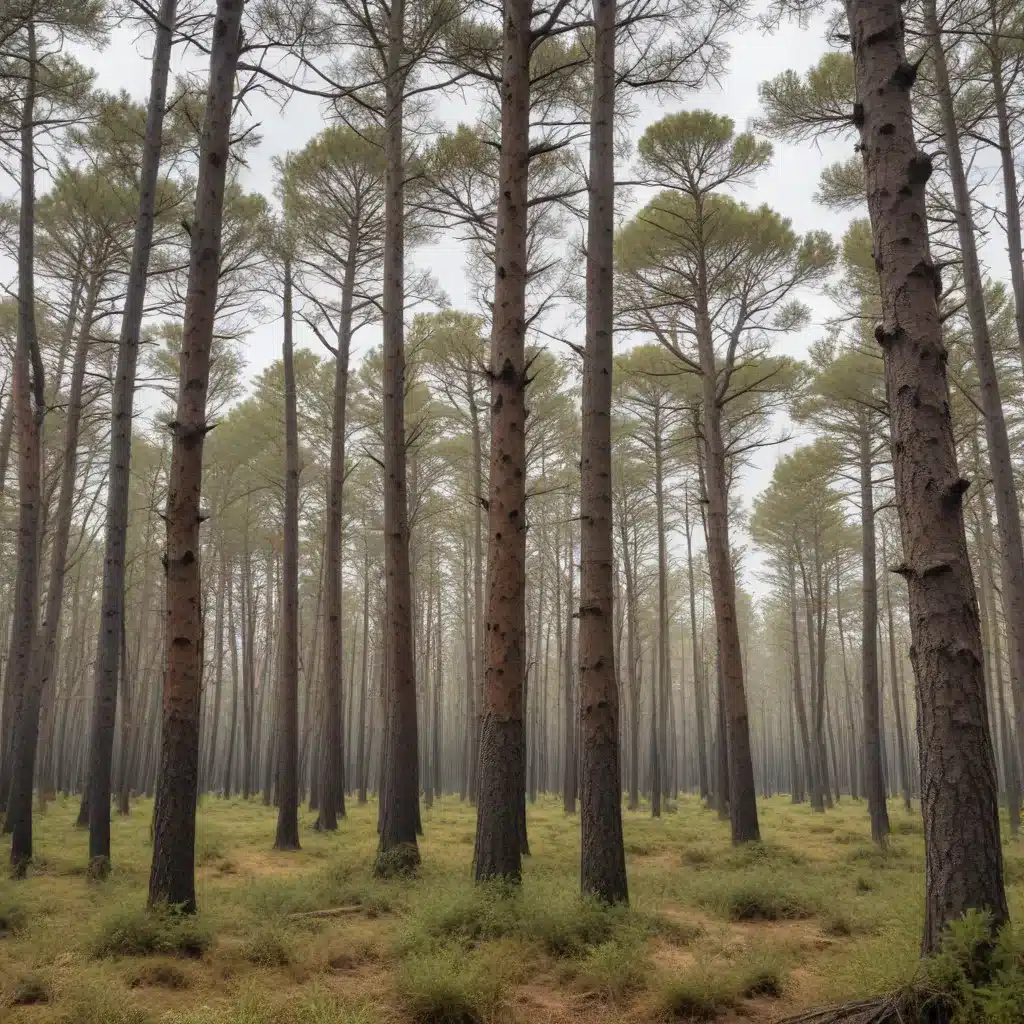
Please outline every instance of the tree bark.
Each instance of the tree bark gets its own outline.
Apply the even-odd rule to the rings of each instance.
[[[292,334],[292,281],[290,260],[286,256],[284,264],[283,320],[284,324],[283,354],[285,427],[285,469],[279,674],[276,746],[278,816],[274,848],[281,850],[299,850],[298,817],[298,679],[299,667],[298,634],[299,623],[298,558],[299,449],[297,419],[297,403]],[[271,589],[268,575],[267,594],[269,604]],[[323,816],[324,806],[334,809],[330,801],[320,809]]]
[[[693,673],[693,681],[697,738],[698,776],[699,792],[701,799],[708,800],[710,793],[708,771],[706,709],[701,668],[701,660],[696,615],[696,606],[690,514],[690,493],[688,487],[685,494],[684,510],[687,552],[687,564]]]
[[[162,0],[156,25],[145,140],[140,171],[140,202],[120,333],[111,418],[106,529],[100,628],[95,670],[89,780],[89,855],[94,871],[105,872],[109,866],[111,767],[116,714],[120,647],[124,616],[124,587],[133,409],[138,353],[155,219],[166,97],[177,5],[176,0]]]
[[[346,413],[352,318],[358,238],[358,224],[353,216],[342,286],[341,309],[336,352],[330,462],[328,471],[325,604],[324,647],[324,690],[326,699],[324,739],[326,747],[323,768],[322,789],[317,829],[336,831],[338,815],[344,816],[344,739],[341,723],[343,692],[342,572],[343,548],[342,543]]]
[[[518,811],[524,781],[523,697],[525,665],[525,465],[525,353],[528,210],[527,199],[530,124],[530,69],[532,0],[505,0],[501,100],[501,139],[496,220],[495,282],[490,368],[491,396],[491,449],[489,483],[485,684],[482,708],[478,789],[478,814],[475,848],[475,876],[478,881],[501,877],[517,881],[522,876]]]
[[[926,858],[926,912],[922,947],[926,954],[937,950],[946,925],[973,908],[989,913],[994,928],[1008,920],[1002,869],[996,776],[988,719],[978,609],[965,538],[962,499],[965,483],[959,474],[953,437],[938,298],[938,274],[929,254],[925,187],[931,163],[915,146],[903,17],[898,0],[847,0],[868,204],[883,301],[883,320],[875,332],[883,351],[890,416],[890,437],[904,558],[900,568],[908,583],[913,663],[916,677]]]
[[[386,737],[382,747],[380,854],[384,856],[403,846],[410,864],[418,862],[417,832],[419,800],[416,681],[415,675],[406,470],[404,316],[404,190],[403,109],[405,86],[403,47],[405,24],[405,0],[391,0],[386,89],[386,174],[383,307],[384,313],[384,523],[386,594],[388,715]],[[384,857],[378,859],[378,869],[385,870]]]
[[[203,644],[199,545],[203,443],[209,428],[205,415],[217,299],[223,206],[228,161],[235,74],[240,49],[243,0],[218,0],[210,58],[210,70],[200,152],[181,356],[179,393],[174,424],[166,513],[167,529],[166,571],[167,581],[166,670],[164,682],[163,723],[154,826],[154,846],[149,888],[149,905],[165,903],[196,911],[194,857]]]
[[[18,309],[13,388],[19,443],[19,508],[14,614],[6,685],[12,694],[13,730],[8,774],[10,793],[0,793],[7,810],[4,829],[12,834],[10,861],[14,875],[23,874],[32,858],[32,780],[37,742],[38,690],[32,678],[36,641],[39,595],[42,453],[42,429],[45,412],[45,384],[36,325],[34,275],[35,235],[35,157],[34,144],[35,106],[38,72],[35,21],[28,18],[25,86],[20,129],[20,200],[18,258]]]
[[[582,403],[580,636],[579,641],[580,697],[583,766],[581,796],[581,891],[609,904],[629,901],[622,831],[619,743],[619,699],[613,639],[613,533],[611,440],[614,299],[613,294],[615,51],[616,0],[594,0],[595,44],[591,116],[586,296],[587,314]]]

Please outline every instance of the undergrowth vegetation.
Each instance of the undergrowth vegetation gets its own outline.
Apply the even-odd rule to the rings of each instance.
[[[113,872],[102,882],[87,877],[87,837],[74,827],[75,801],[56,800],[38,820],[39,861],[25,882],[0,881],[0,1019],[18,1024],[545,1024],[575,1021],[768,1020],[809,1006],[903,990],[946,994],[960,1024],[1019,1024],[1024,995],[1022,942],[1008,931],[1000,938],[984,985],[976,977],[978,922],[965,922],[924,977],[918,959],[922,909],[922,841],[918,819],[893,806],[894,837],[884,852],[870,844],[865,807],[848,801],[821,817],[780,797],[760,804],[763,842],[733,849],[725,822],[686,796],[658,821],[645,808],[624,814],[632,907],[607,909],[578,895],[578,823],[549,798],[529,807],[531,850],[521,888],[471,882],[473,810],[448,799],[423,812],[422,861],[413,873],[376,866],[376,805],[353,806],[336,835],[317,833],[304,815],[300,853],[272,851],[274,810],[254,801],[204,799],[200,809],[197,848],[199,915],[185,918],[170,908],[146,912],[150,806],[142,801],[113,823]],[[1012,913],[1024,915],[1024,848],[1008,841],[1004,850]]]

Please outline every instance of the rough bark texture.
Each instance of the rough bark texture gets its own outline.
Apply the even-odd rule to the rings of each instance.
[[[959,475],[954,444],[939,310],[937,273],[929,252],[925,189],[931,163],[915,146],[902,13],[898,0],[847,0],[868,204],[883,301],[883,319],[875,334],[883,349],[897,505],[899,509],[904,561],[900,568],[908,583],[913,665],[916,674],[923,810],[926,850],[926,909],[923,950],[930,953],[937,948],[945,925],[973,908],[989,912],[996,927],[1009,917],[1003,882],[995,768],[987,712],[978,609],[967,551],[962,504],[965,483]]]
[[[279,651],[278,710],[276,741],[278,815],[274,847],[281,850],[299,850],[298,817],[298,686],[299,664],[298,639],[299,626],[298,555],[299,447],[297,421],[297,403],[292,334],[292,283],[290,263],[286,259],[284,271],[283,319],[284,323],[283,362],[285,396],[285,465],[281,605]],[[268,603],[269,599],[270,575],[268,571]]]
[[[149,902],[177,905],[190,912],[196,909],[194,857],[203,648],[200,566],[201,482],[204,437],[208,431],[206,407],[218,285],[222,219],[235,75],[241,39],[241,22],[244,0],[218,0],[213,29],[209,80],[200,150],[180,367],[179,390],[175,420],[171,425],[172,445],[166,516],[166,662],[163,697],[163,728],[153,832],[154,848],[149,887]]]
[[[518,881],[522,873],[518,813],[524,782],[523,694],[525,669],[525,576],[526,532],[525,509],[525,300],[528,214],[527,201],[530,112],[529,60],[530,56],[532,0],[507,0],[505,5],[501,99],[501,141],[496,228],[496,269],[491,346],[491,450],[489,483],[485,683],[483,696],[478,777],[478,814],[475,847],[475,878],[479,880],[502,877]]]
[[[176,0],[162,0],[156,27],[145,140],[140,171],[140,202],[119,341],[111,419],[105,547],[100,627],[95,668],[90,752],[89,859],[102,858],[95,866],[103,871],[110,858],[110,812],[111,770],[118,687],[119,658],[124,617],[125,553],[126,548],[133,407],[138,354],[155,217],[167,87],[177,5]]]
[[[388,871],[387,855],[401,847],[407,848],[410,864],[418,861],[417,832],[419,795],[416,685],[413,646],[413,628],[406,473],[404,316],[404,191],[403,118],[404,73],[402,63],[404,28],[404,0],[392,0],[386,94],[386,174],[383,307],[384,402],[384,527],[386,592],[387,724],[382,753],[379,871]]]
[[[37,629],[41,517],[42,429],[45,410],[43,370],[36,329],[34,275],[35,233],[35,160],[34,141],[37,59],[35,24],[30,18],[27,24],[26,72],[20,138],[20,201],[18,257],[18,309],[13,388],[18,437],[19,505],[15,599],[7,681],[13,700],[13,734],[8,772],[11,793],[0,795],[6,799],[5,829],[12,834],[10,858],[13,873],[22,874],[32,857],[32,781],[38,732],[39,690],[32,678]]]
[[[619,754],[619,699],[613,637],[613,543],[611,429],[613,350],[614,128],[615,88],[615,0],[594,0],[595,44],[591,117],[587,259],[587,314],[582,401],[580,646],[579,651],[582,737],[581,840],[581,890],[609,904],[629,901],[622,832]]]

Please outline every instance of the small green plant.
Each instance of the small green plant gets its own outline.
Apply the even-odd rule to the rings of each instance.
[[[93,943],[92,952],[95,957],[171,955],[199,957],[213,944],[212,934],[194,916],[183,914],[173,908],[158,907],[150,909],[120,910],[109,916],[103,923]]]
[[[840,938],[850,937],[854,932],[854,925],[846,915],[841,912],[834,912],[827,917],[822,923],[821,927],[824,934],[831,937]]]
[[[645,988],[651,970],[643,943],[635,940],[618,941],[610,940],[592,948],[578,966],[575,972],[576,985],[584,992],[609,1002],[621,1003]]]
[[[397,994],[406,1013],[418,1024],[488,1024],[495,1019],[505,1004],[507,997],[507,984],[501,972],[494,969],[494,965],[478,958],[468,957],[461,949],[448,947],[423,955],[415,955],[406,959],[396,979]]]
[[[243,946],[242,953],[246,961],[255,966],[266,968],[279,968],[288,966],[294,959],[291,943],[279,928],[265,927],[248,939]]]
[[[706,967],[700,967],[691,973],[665,980],[658,994],[658,1005],[664,1017],[700,1021],[711,1021],[721,1013],[735,1005],[736,995],[731,979]]]
[[[48,1003],[50,999],[49,986],[44,978],[34,973],[21,974],[5,989],[0,997],[0,1005],[17,1006],[27,1006]]]
[[[683,865],[695,868],[702,868],[711,864],[713,860],[712,852],[706,847],[698,845],[684,847],[680,854],[680,858]]]
[[[729,919],[737,922],[795,920],[813,917],[816,908],[809,897],[767,875],[742,881],[724,894],[724,908]]]
[[[736,987],[740,995],[746,998],[764,997],[771,998],[779,998],[783,994],[786,972],[780,964],[766,956],[756,958],[751,962],[737,968]]]
[[[12,901],[0,900],[0,937],[7,935],[15,935],[24,929],[27,919],[27,914],[22,906]]]
[[[374,873],[376,877],[384,879],[401,878],[410,878],[415,876],[420,863],[420,856],[418,848],[414,843],[401,843],[389,850],[378,852],[374,865]]]
[[[990,916],[971,910],[962,920],[949,925],[940,953],[924,964],[923,981],[916,993],[924,1018],[926,1013],[949,1020],[954,1024],[1019,1024],[1024,1003],[1024,939],[1008,924],[993,938]]]
[[[148,987],[161,988],[169,990],[184,990],[191,987],[192,978],[180,965],[170,960],[152,960],[134,964],[126,975],[126,982],[130,988]]]

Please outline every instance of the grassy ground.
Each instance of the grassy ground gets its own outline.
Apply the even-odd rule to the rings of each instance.
[[[423,866],[416,881],[375,881],[370,871],[375,845],[376,806],[352,807],[337,835],[317,835],[304,815],[300,854],[273,852],[274,812],[260,803],[206,799],[200,808],[197,850],[201,913],[191,921],[142,914],[148,876],[150,804],[139,802],[130,817],[113,822],[114,872],[104,883],[86,880],[86,835],[72,827],[78,803],[58,800],[38,820],[38,862],[27,882],[0,881],[0,1021],[74,1024],[299,1024],[554,1022],[735,1018],[767,1019],[809,1005],[883,992],[915,976],[922,911],[922,841],[919,817],[891,806],[894,838],[886,855],[869,844],[865,805],[848,802],[822,817],[779,797],[760,804],[763,845],[733,850],[726,826],[691,797],[657,822],[643,812],[624,814],[632,910],[607,912],[578,900],[578,820],[566,818],[555,800],[543,800],[529,810],[530,856],[520,896],[473,887],[469,875],[474,829],[473,810],[448,799],[424,813]],[[1012,912],[1018,920],[1024,912],[1024,843],[1004,848]],[[333,917],[314,912],[342,907]]]

